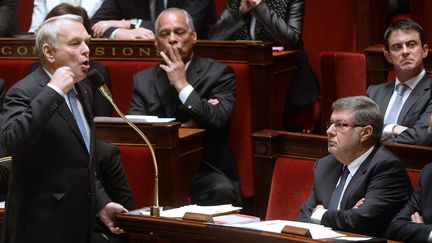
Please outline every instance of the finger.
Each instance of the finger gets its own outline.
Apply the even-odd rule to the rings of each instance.
[[[164,60],[167,65],[170,65],[172,63],[169,57],[162,51],[161,50],[160,54]]]
[[[176,62],[181,60],[181,57],[179,51],[176,47],[173,46],[172,51],[173,51],[173,55],[171,55],[175,58],[173,58]]]
[[[169,56],[171,61],[176,62],[179,60],[176,60],[176,57],[173,50],[175,48],[171,45],[168,45],[168,53],[167,53]]]

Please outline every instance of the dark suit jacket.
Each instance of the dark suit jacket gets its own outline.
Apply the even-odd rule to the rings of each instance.
[[[235,76],[233,70],[228,66],[217,62],[208,58],[194,57],[189,66],[187,72],[187,79],[194,88],[194,90],[183,105],[178,97],[178,92],[170,85],[166,72],[158,66],[146,69],[137,73],[133,78],[132,100],[128,114],[137,114],[156,115],[160,117],[175,117],[178,121],[184,122],[192,118],[198,126],[205,129],[203,158],[207,162],[218,169],[224,172],[230,179],[237,179],[234,160],[228,145],[228,131],[229,123],[235,100],[236,91]],[[211,105],[206,101],[211,98],[218,99],[220,103],[216,106]]]
[[[377,144],[372,152],[361,165],[348,184],[342,197],[340,206],[342,210],[328,210],[323,216],[320,224],[339,230],[374,236],[384,236],[388,224],[407,201],[412,190],[408,176],[403,163],[394,155],[382,145]],[[342,165],[332,154],[317,161],[314,168],[314,180],[311,192],[306,202],[302,205],[299,217],[299,221],[308,222],[314,208],[318,205],[322,205],[327,209],[333,191],[340,176]],[[362,198],[365,198],[365,203],[357,209],[353,209],[354,205]]]
[[[210,39],[215,40],[247,40],[251,39],[249,33],[250,19],[250,15],[254,15],[257,19],[257,25],[256,38],[258,40],[273,42],[277,45],[285,46],[289,49],[298,49],[298,54],[296,60],[298,68],[293,75],[293,80],[286,97],[284,120],[284,124],[288,128],[292,116],[295,109],[312,103],[319,97],[320,93],[319,81],[309,63],[307,54],[303,47],[302,33],[303,29],[304,0],[267,0],[251,10],[251,14],[247,14],[243,16],[239,13],[240,0],[229,0],[224,10],[216,23],[211,29],[209,35]]]
[[[389,226],[388,233],[388,238],[391,239],[404,242],[427,242],[429,236],[432,230],[432,164],[428,164],[423,169],[420,176],[420,179],[412,196],[405,206],[392,221]],[[419,224],[411,222],[411,216],[414,212],[418,212],[423,218],[425,224]]]
[[[135,18],[142,19],[141,27],[152,30],[154,30],[154,23],[151,19],[149,7],[149,0],[105,0],[101,6],[91,19],[92,25],[101,20],[112,20],[131,19]],[[214,23],[216,19],[216,15],[213,0],[168,0],[167,7],[177,7],[185,10],[192,16],[195,28],[197,31],[199,39],[208,39],[208,31]],[[106,38],[109,37],[116,28],[110,28],[102,35]]]
[[[18,7],[19,1],[17,0],[0,0],[0,35],[1,37],[10,36],[18,33]]]
[[[410,94],[403,106],[398,118],[397,124],[408,127],[408,129],[403,132],[396,138],[392,138],[388,139],[389,142],[409,144],[422,145],[428,146],[432,144],[432,135],[427,132],[427,130],[432,112],[432,96],[431,94],[432,80],[427,73],[425,75]],[[384,114],[394,90],[395,82],[385,82],[387,83],[369,86],[367,92],[367,96],[374,100],[377,103]]]
[[[1,236],[6,238],[6,242],[88,242],[91,235],[96,212],[110,200],[98,182],[92,168],[95,134],[94,126],[90,112],[91,92],[89,86],[79,82],[75,86],[82,104],[84,112],[90,126],[90,154],[87,150],[83,139],[74,118],[63,97],[47,85],[50,78],[43,69],[40,67],[17,83],[7,92],[4,103],[5,120],[1,130],[1,141],[7,152],[13,156],[12,171],[9,181],[9,192],[6,202],[6,232]]]

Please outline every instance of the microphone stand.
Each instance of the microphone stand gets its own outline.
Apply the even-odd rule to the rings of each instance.
[[[101,86],[100,85],[99,90],[102,94],[112,105],[116,111],[126,123],[134,129],[142,138],[145,141],[149,148],[151,153],[153,163],[154,171],[154,201],[152,207],[151,205],[150,215],[158,217],[160,214],[161,208],[159,207],[158,192],[158,168],[155,154],[153,146],[143,132],[127,119],[117,106],[113,100],[112,97],[111,93],[108,87],[105,84]]]

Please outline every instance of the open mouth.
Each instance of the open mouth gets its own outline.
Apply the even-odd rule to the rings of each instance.
[[[84,61],[81,65],[84,67],[82,68],[89,69],[89,60]]]

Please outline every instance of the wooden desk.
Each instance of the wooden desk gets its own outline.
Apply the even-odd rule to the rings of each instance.
[[[237,242],[260,243],[264,242],[269,243],[304,242],[328,242],[328,240],[315,240],[308,238],[299,236],[284,234],[280,234],[255,230],[242,229],[238,228],[206,224],[200,222],[188,221],[177,219],[172,219],[160,217],[142,216],[119,214],[116,218],[117,224],[127,232],[132,242],[136,243],[145,242],[161,242],[165,243],[174,242],[186,242],[190,243],[197,242],[215,242],[213,243],[230,242],[232,243]]]
[[[159,175],[159,197],[160,205],[167,206],[178,206],[188,204],[188,190],[192,176],[196,174],[201,164],[202,141],[202,137],[204,133],[203,129],[180,128],[180,123],[176,122],[170,122],[166,123],[134,123],[145,134],[152,143],[158,163]],[[96,137],[101,140],[118,145],[140,145],[145,146],[143,140],[134,130],[124,123],[102,122],[95,122],[96,130]]]
[[[273,130],[260,130],[252,134],[253,139],[254,157],[254,176],[255,198],[256,212],[258,216],[263,217],[266,212],[274,165],[278,156],[303,159],[317,160],[329,154],[327,148],[327,137],[322,135],[317,135],[301,133],[288,132]],[[404,162],[407,169],[418,170],[422,168],[432,160],[432,147],[401,144],[384,143],[386,147],[396,155]]]

